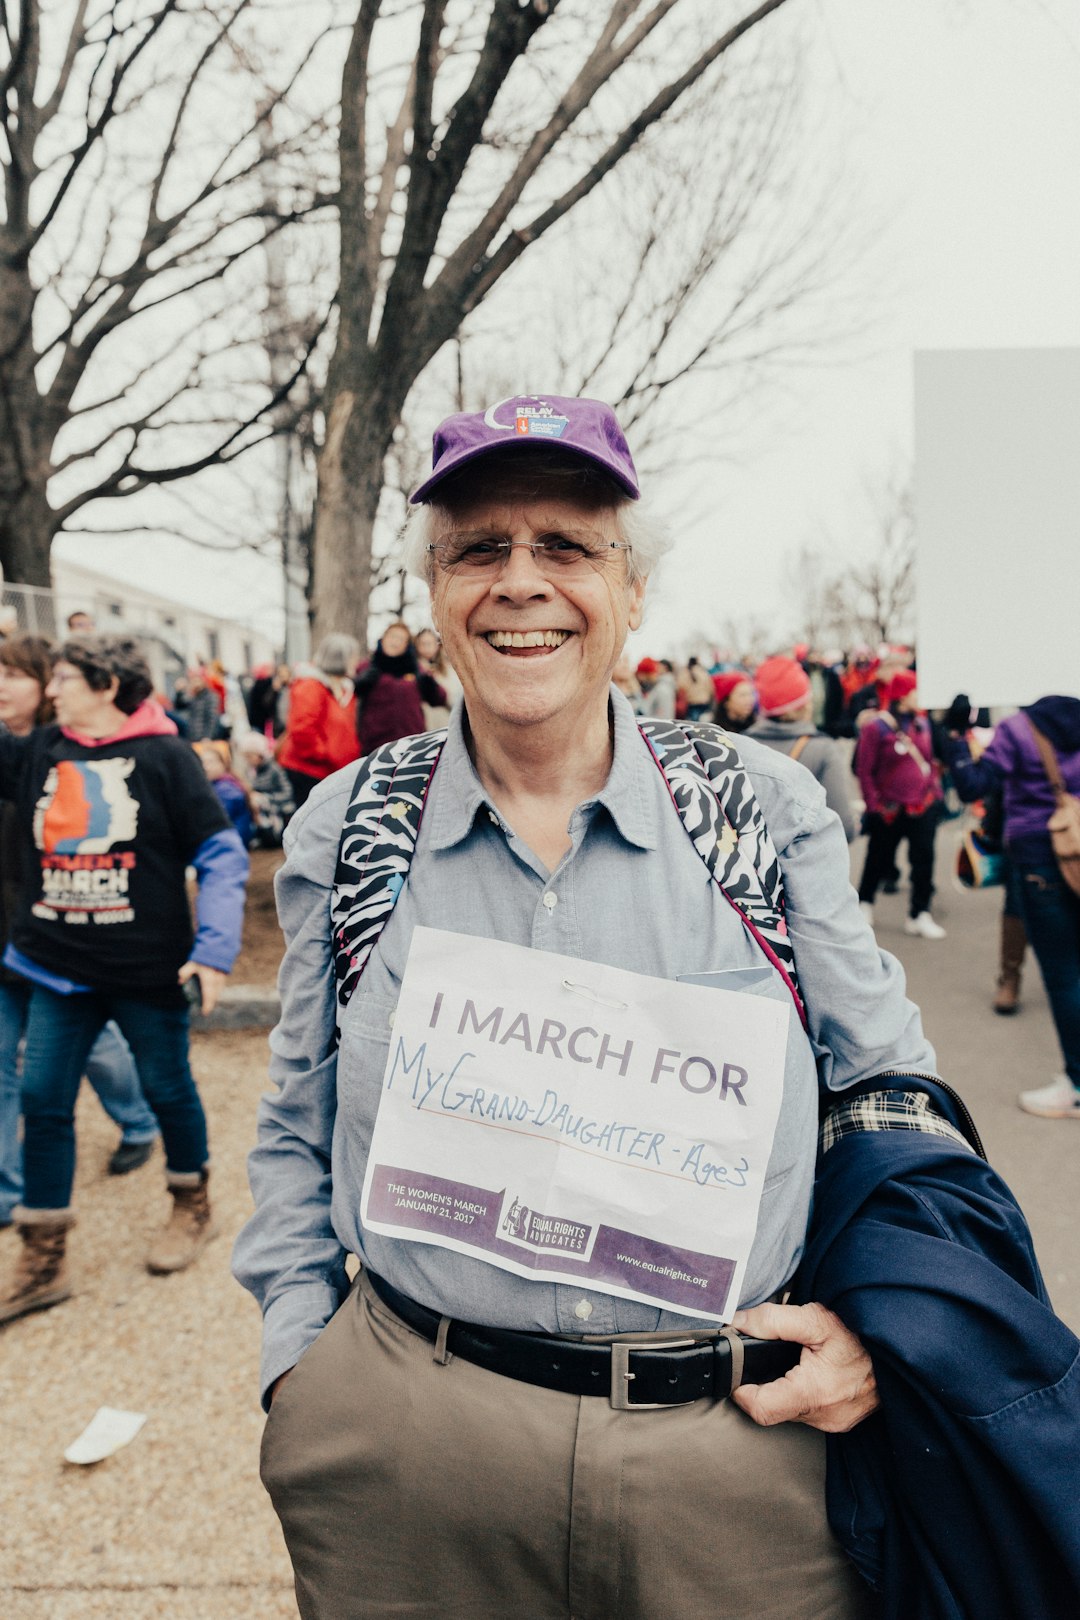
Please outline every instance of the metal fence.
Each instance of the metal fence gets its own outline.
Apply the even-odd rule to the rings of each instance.
[[[10,634],[17,630],[56,639],[57,634],[57,614],[54,593],[48,588],[5,583],[0,588],[0,632]]]

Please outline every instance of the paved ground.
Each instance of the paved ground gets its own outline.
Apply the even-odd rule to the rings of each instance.
[[[237,1031],[198,1038],[193,1055],[211,1117],[215,1200],[225,1230],[192,1272],[170,1279],[152,1279],[141,1267],[146,1236],[165,1215],[160,1159],[119,1182],[102,1175],[116,1135],[89,1095],[80,1110],[79,1223],[72,1240],[79,1295],[53,1311],[11,1325],[0,1336],[0,1406],[5,1444],[0,1499],[0,1616],[7,1620],[295,1620],[287,1558],[256,1476],[262,1419],[254,1398],[259,1328],[255,1308],[227,1274],[230,1242],[249,1208],[243,1164],[264,1075],[264,1037]],[[990,1013],[1000,896],[953,893],[944,877],[937,910],[950,936],[941,944],[906,939],[902,932],[904,895],[879,902],[880,943],[902,956],[947,1078],[968,1097],[992,1158],[1016,1189],[1032,1220],[1047,1277],[1060,1313],[1080,1329],[1080,1268],[1073,1210],[1080,1126],[1029,1119],[1014,1107],[1015,1091],[1044,1081],[1060,1064],[1036,970],[1026,976],[1024,1011],[1012,1021]],[[101,1404],[147,1412],[148,1424],[130,1447],[89,1470],[68,1466],[61,1454]],[[0,1234],[0,1264],[6,1264],[17,1240]],[[947,855],[953,834],[944,830],[942,854]]]

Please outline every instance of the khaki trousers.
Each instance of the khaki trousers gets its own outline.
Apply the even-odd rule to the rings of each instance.
[[[262,1476],[285,1531],[303,1620],[620,1620],[869,1620],[877,1606],[830,1534],[824,1515],[824,1437],[800,1425],[759,1429],[728,1400],[638,1413],[618,1412],[604,1398],[563,1395],[487,1372],[457,1357],[439,1365],[433,1346],[402,1323],[362,1280],[278,1390],[263,1438]]]

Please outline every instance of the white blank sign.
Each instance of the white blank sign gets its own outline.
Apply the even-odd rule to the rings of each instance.
[[[920,352],[915,355],[915,492],[917,525],[918,659],[920,699],[925,707],[943,708],[962,690],[978,705],[1019,706],[1051,693],[1080,696],[1080,349]]]

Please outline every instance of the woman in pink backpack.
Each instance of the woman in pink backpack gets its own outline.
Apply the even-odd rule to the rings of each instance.
[[[928,718],[919,709],[916,674],[904,669],[894,676],[885,691],[883,708],[861,728],[854,764],[866,807],[864,825],[869,841],[858,897],[870,920],[877,890],[892,869],[898,845],[907,838],[911,873],[910,913],[904,931],[929,940],[943,940],[945,932],[931,915],[935,834],[942,793],[932,751],[932,732]]]

